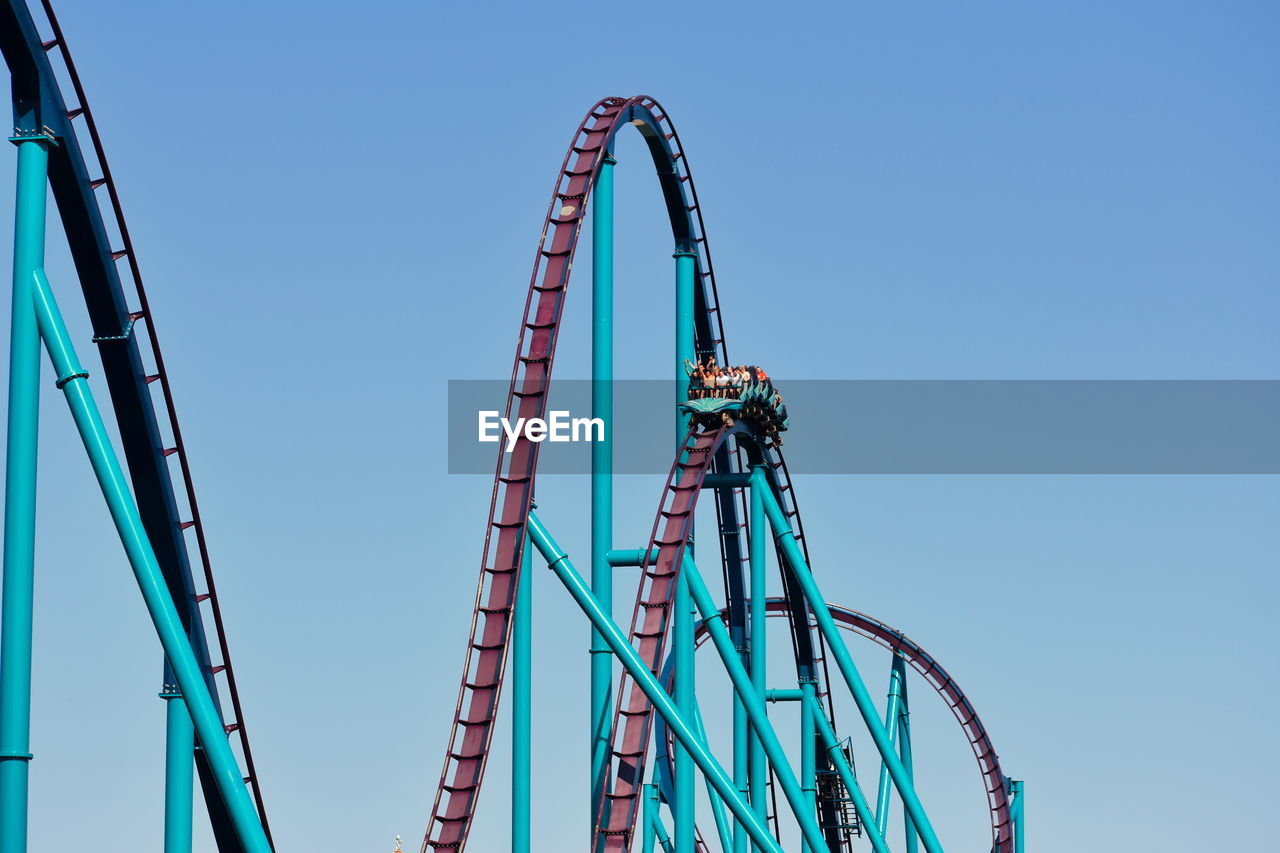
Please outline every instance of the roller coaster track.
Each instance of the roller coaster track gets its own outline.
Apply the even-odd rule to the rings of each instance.
[[[992,741],[973,704],[953,678],[934,657],[901,631],[876,618],[850,608],[830,604],[827,609],[839,626],[871,640],[898,655],[928,682],[942,698],[963,730],[975,756],[986,792],[992,828],[993,850],[1005,850],[1010,837],[1010,802],[1005,783],[1005,777]],[[784,598],[776,597],[767,599],[766,610],[769,616],[791,617],[790,603]],[[710,636],[705,624],[700,622],[695,633],[695,643],[699,648]]]
[[[656,169],[678,253],[692,253],[696,257],[695,348],[699,357],[714,356],[720,364],[730,364],[711,257],[697,193],[679,137],[662,107],[649,96],[606,98],[596,103],[576,129],[555,180],[527,291],[505,408],[507,420],[545,418],[556,350],[573,263],[592,190],[616,134],[626,124],[634,125],[644,138]],[[472,826],[492,744],[512,632],[512,620],[541,445],[520,434],[510,452],[499,452],[464,664],[446,754],[420,852],[464,849]],[[775,495],[805,557],[808,551],[794,489],[780,446],[735,429],[701,430],[690,430],[668,478],[649,544],[658,556],[644,564],[631,623],[631,641],[646,666],[656,673],[669,629],[673,591],[696,502],[707,474],[743,474],[754,466],[765,465]],[[610,747],[609,780],[596,807],[594,850],[618,853],[629,850],[635,833],[646,754],[652,730],[653,710],[644,695],[625,676],[618,690]],[[745,489],[714,488],[729,631],[741,649],[749,646],[743,578],[749,559]],[[781,557],[785,612],[789,617],[798,675],[814,682],[834,728],[834,712],[824,641],[815,634],[809,612]],[[987,789],[996,825],[997,852],[1007,835],[1008,811],[1001,777],[999,790]],[[976,752],[985,734],[973,714],[974,731],[966,728]],[[990,750],[985,774],[990,781],[1000,776],[994,752]],[[957,692],[952,709],[970,706]]]
[[[505,411],[506,418],[543,418],[573,261],[594,182],[615,134],[626,124],[634,124],[645,139],[656,168],[678,250],[696,253],[699,286],[696,290],[695,345],[699,356],[714,355],[722,365],[729,363],[713,265],[697,191],[677,132],[659,103],[646,95],[628,99],[605,98],[594,105],[575,131],[559,171],[545,217],[523,311]],[[511,620],[540,445],[521,436],[510,453],[499,454],[469,636],[447,752],[421,851],[464,848],[484,777],[499,704],[511,631]],[[746,631],[741,576],[748,556],[745,540],[745,498],[739,490],[717,489],[716,505],[727,598],[733,611],[731,629]],[[783,508],[804,548],[803,530],[784,459],[777,450],[769,461]],[[814,644],[807,622],[798,619],[792,630],[798,658],[816,663],[821,695],[827,696],[825,659],[810,650]],[[717,444],[710,454],[713,472],[738,474],[746,470],[743,451],[730,441]]]
[[[689,431],[672,467],[650,537],[632,617],[630,639],[646,666],[657,675],[670,627],[674,591],[692,527],[694,513],[706,476],[713,466],[715,450],[727,436],[728,429],[702,430],[695,427]],[[617,851],[627,849],[637,817],[653,718],[653,707],[639,686],[624,675],[618,693],[612,734],[611,784],[605,787],[604,802],[597,804],[596,850]]]
[[[136,251],[125,219],[118,188],[106,158],[103,143],[64,33],[49,0],[40,0],[49,37],[43,37],[24,0],[11,0],[0,8],[0,44],[12,75],[15,103],[33,104],[45,131],[60,143],[51,152],[49,177],[85,298],[113,404],[131,480],[145,526],[216,703],[224,695],[231,705],[231,719],[222,711],[225,732],[239,741],[245,774],[265,832],[270,835],[259,779],[253,758],[187,452],[179,424],[170,377],[165,366]],[[195,753],[214,832],[221,850],[241,849],[200,749]],[[186,533],[193,531],[202,569],[203,591],[197,589],[191,570]],[[200,607],[208,604],[219,661],[212,662]],[[176,459],[188,516],[183,517],[177,501],[171,460]],[[93,175],[73,123],[83,123],[97,176]],[[52,58],[57,56],[75,102],[67,105]],[[118,262],[125,261],[136,308],[132,308]],[[138,328],[145,328],[151,367],[139,343]],[[97,197],[98,190],[106,190],[108,216],[104,216]],[[155,406],[152,387],[159,387],[164,419]]]

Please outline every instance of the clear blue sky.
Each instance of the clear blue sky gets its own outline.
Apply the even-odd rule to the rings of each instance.
[[[570,132],[597,97],[645,92],[661,99],[677,122],[700,184],[734,351],[785,378],[1276,378],[1280,259],[1280,78],[1275,49],[1280,12],[1264,2],[675,5],[359,3],[105,4],[66,0],[57,5],[100,121],[150,289],[192,457],[258,760],[281,850],[385,852],[397,832],[416,848],[441,765],[480,554],[489,485],[481,477],[445,476],[443,406],[446,379],[505,377],[546,196]],[[826,596],[897,624],[937,655],[972,695],[1011,774],[1028,781],[1028,837],[1035,852],[1264,848],[1280,746],[1274,725],[1277,480],[1262,477],[806,477],[797,486]],[[48,382],[43,433],[33,780],[33,850],[158,848],[163,734],[159,649],[62,403]],[[566,596],[539,572],[537,850],[576,849],[585,829],[586,630]],[[620,374],[641,379],[669,375],[671,265],[656,189],[634,133],[619,143]],[[959,732],[915,681],[923,795],[953,851],[987,850],[980,788]],[[540,487],[545,519],[572,554],[586,554],[585,482],[557,477]],[[472,850],[501,852],[507,818],[502,733]],[[623,482],[617,540],[640,545],[659,497],[656,477]],[[586,278],[577,282],[558,365],[561,376],[587,376]],[[94,360],[71,272],[55,228],[49,268],[92,371]],[[879,694],[887,662],[867,653],[868,677]],[[11,199],[12,162],[0,178]]]

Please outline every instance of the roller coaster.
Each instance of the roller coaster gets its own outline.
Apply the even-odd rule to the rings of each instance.
[[[588,222],[591,246],[592,414],[604,427],[591,449],[589,577],[583,577],[542,520],[534,502],[540,443],[525,433],[499,452],[460,686],[441,772],[422,841],[421,852],[464,850],[474,825],[507,679],[512,691],[511,851],[529,853],[534,805],[530,570],[536,558],[547,564],[590,624],[590,694],[582,773],[591,781],[582,841],[595,853],[725,851],[887,851],[892,802],[902,805],[903,850],[944,850],[916,788],[908,694],[909,669],[942,698],[974,753],[989,812],[992,853],[1023,852],[1023,784],[1005,775],[991,739],[970,700],[939,661],[898,630],[864,613],[827,602],[818,585],[780,438],[788,420],[774,386],[753,380],[720,394],[692,393],[688,365],[731,364],[703,214],[685,152],[667,112],[651,97],[599,100],[577,127],[556,179],[524,304],[506,403],[508,420],[545,418],[575,252]],[[0,5],[0,46],[11,74],[17,168],[0,640],[0,853],[27,851],[36,472],[41,346],[47,351],[163,647],[162,697],[166,707],[165,853],[192,850],[193,795],[197,779],[218,850],[263,853],[275,849],[253,757],[174,396],[115,180],[61,26],[48,0],[33,14],[25,0]],[[649,532],[617,546],[614,533],[614,143],[627,125],[640,132],[656,171],[672,232],[675,288],[674,456]],[[50,188],[66,234],[119,434],[108,432],[44,268],[47,195]],[[696,653],[709,639],[731,688],[731,718],[716,727],[704,720],[694,678]],[[848,647],[853,636],[887,649],[889,678],[884,709],[877,707]],[[694,517],[705,492],[716,511],[714,535],[699,540],[696,558],[718,562],[723,586],[713,594],[695,560]],[[613,611],[615,581],[626,567],[640,569],[628,628]],[[792,652],[787,668],[767,664],[769,620],[786,626]],[[852,729],[874,746],[874,791],[859,774]],[[795,702],[799,731],[781,734],[768,706]],[[707,733],[732,732],[729,759],[717,757]],[[851,703],[857,715],[851,723],[836,711]],[[699,816],[699,779],[708,805]]]

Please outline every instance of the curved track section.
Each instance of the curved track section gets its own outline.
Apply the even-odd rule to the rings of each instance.
[[[992,827],[993,850],[1006,851],[1011,837],[1010,805],[998,756],[988,733],[972,703],[952,677],[935,658],[901,631],[865,613],[829,603],[828,609],[837,625],[871,640],[900,656],[935,689],[950,709],[963,730],[976,758],[987,795]],[[778,617],[791,617],[791,608],[786,598],[769,598],[766,604],[768,615]],[[709,636],[704,625],[699,623],[695,636],[695,643],[701,645]]]
[[[24,0],[10,0],[0,8],[0,45],[12,75],[15,104],[25,104],[60,144],[51,151],[49,176],[88,309],[121,435],[122,446],[143,521],[216,702],[224,695],[231,705],[232,718],[223,713],[225,730],[238,739],[249,785],[268,839],[270,832],[232,665],[205,535],[170,382],[122,205],[85,92],[50,0],[41,0],[49,38],[43,37]],[[220,850],[239,850],[239,844],[199,750],[196,758]],[[193,532],[202,567],[203,592],[196,587],[188,554],[187,531]],[[209,606],[220,662],[213,663],[200,609],[201,602]],[[91,142],[87,151],[80,146],[74,124],[80,120]],[[133,301],[124,285],[118,264],[123,260],[129,272]],[[69,107],[58,78],[67,79],[76,103]],[[180,510],[174,479],[180,480],[187,513]],[[109,216],[104,216],[96,193],[106,190]],[[159,417],[152,389],[159,388],[164,418]],[[146,354],[139,344],[138,328],[146,328]],[[61,75],[51,58],[60,58]],[[178,461],[176,479],[170,462]]]
[[[698,257],[696,344],[699,351],[727,358],[710,255],[692,177],[675,131],[658,102],[644,95],[628,99],[605,98],[592,107],[575,133],[558,174],[535,257],[520,328],[505,412],[506,417],[544,417],[555,352],[574,257],[583,225],[589,195],[604,156],[616,132],[630,123],[645,139],[656,168],[678,251],[694,251]],[[511,631],[511,619],[540,444],[520,437],[510,453],[499,453],[472,621],[447,752],[421,851],[464,848],[470,830],[492,740]]]
[[[715,460],[715,452],[730,430],[725,427],[707,431],[695,426],[686,436],[670,472],[649,541],[631,623],[630,640],[649,669],[657,675],[671,625],[673,597],[703,483]],[[595,850],[608,851],[628,850],[640,807],[644,773],[653,719],[653,706],[636,683],[624,674],[620,685],[612,730],[609,776],[603,801],[597,805]]]

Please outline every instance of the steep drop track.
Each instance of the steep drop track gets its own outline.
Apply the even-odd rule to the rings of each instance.
[[[49,0],[41,0],[48,37],[42,35],[24,0],[11,0],[0,7],[0,45],[12,75],[14,102],[33,105],[39,124],[60,143],[50,151],[50,182],[84,294],[121,435],[122,446],[143,521],[216,702],[230,701],[231,718],[222,710],[225,731],[239,742],[248,784],[269,840],[270,831],[233,669],[208,548],[168,373],[165,367],[136,252],[127,227],[117,186],[106,160],[103,143],[60,24]],[[197,763],[219,849],[230,852],[241,849],[225,808],[198,749]],[[193,532],[202,570],[203,592],[196,587],[188,554],[187,531]],[[219,661],[212,661],[199,604],[208,605]],[[91,143],[86,151],[80,144],[74,123],[81,123]],[[58,77],[68,80],[75,105],[69,107]],[[179,507],[175,480],[180,481],[187,510],[185,517]],[[133,300],[120,275],[119,261],[128,269]],[[96,194],[103,189],[108,199],[105,217]],[[146,353],[139,341],[138,328],[146,328]],[[158,388],[162,403],[158,411],[152,389]],[[60,58],[61,76],[52,60]],[[170,462],[177,461],[176,476]]]
[[[730,364],[708,241],[694,183],[679,137],[662,107],[650,96],[603,99],[595,104],[575,131],[557,176],[534,261],[521,322],[505,411],[508,420],[546,417],[551,376],[572,267],[594,182],[616,133],[627,124],[635,126],[647,143],[665,200],[677,251],[696,255],[695,346],[699,357],[714,356],[720,364]],[[510,453],[499,451],[470,631],[448,747],[421,850],[463,850],[470,833],[492,743],[512,629],[512,617],[541,445],[520,435]],[[780,446],[739,442],[732,430],[694,431],[685,440],[689,459],[673,468],[650,542],[659,558],[644,567],[632,621],[632,642],[653,670],[659,666],[670,620],[671,590],[702,481],[708,473],[743,473],[754,463],[768,465],[774,491],[804,553],[809,554],[793,487]],[[625,677],[617,695],[610,768],[613,786],[597,806],[596,847],[619,853],[631,847],[638,810],[639,791],[652,724],[652,709]],[[747,628],[743,579],[748,559],[745,490],[717,487],[715,496],[729,626],[735,642],[745,646]],[[824,647],[797,592],[790,588],[784,571],[784,588],[798,670],[815,680],[834,722]]]
[[[714,355],[721,364],[729,363],[711,255],[696,189],[679,137],[661,105],[646,95],[628,99],[606,98],[594,105],[575,131],[556,179],[537,250],[520,327],[505,413],[506,417],[541,418],[547,412],[547,395],[572,267],[592,187],[614,135],[628,123],[636,127],[647,143],[666,202],[676,250],[696,253],[695,346],[700,357]],[[421,850],[460,850],[465,847],[482,785],[500,699],[511,628],[511,620],[540,445],[520,438],[510,453],[499,453],[468,643],[448,747]],[[742,578],[747,559],[744,495],[738,490],[716,489],[716,506],[727,600],[733,613],[729,625],[741,640],[746,629]],[[781,453],[770,463],[779,486],[779,498],[804,547],[803,529]],[[746,471],[743,450],[730,438],[712,451],[714,472],[733,473]],[[804,650],[813,644],[806,620],[796,620],[797,658],[824,663]]]

